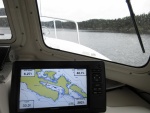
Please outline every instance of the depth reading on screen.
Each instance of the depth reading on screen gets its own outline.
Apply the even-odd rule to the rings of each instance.
[[[20,98],[19,107],[20,109],[37,108],[59,107],[78,106],[82,106],[87,105],[87,70],[85,69],[78,69],[67,68],[63,69],[21,69],[20,89]]]

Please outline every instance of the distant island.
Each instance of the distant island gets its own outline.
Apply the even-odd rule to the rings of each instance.
[[[128,33],[135,33],[135,30],[130,16],[126,17],[117,19],[91,19],[86,21],[78,22],[79,30],[93,31],[98,32],[111,32]],[[150,11],[148,14],[144,14],[138,15],[135,17],[140,33],[145,34],[150,34]],[[75,28],[75,25],[73,23],[69,22],[63,22],[57,21],[56,25],[59,26],[56,28],[62,28],[61,26],[63,26],[63,28],[73,29]],[[1,26],[5,27],[9,27],[8,22],[6,18],[0,18],[0,28]],[[50,22],[41,22],[42,26],[47,26],[45,27],[52,26],[52,21]],[[0,16],[2,16],[6,15],[4,8],[0,8]]]
[[[102,19],[91,19],[86,21],[78,22],[79,28],[81,30],[97,31],[102,32],[113,32],[130,33],[134,33],[135,31],[132,20],[130,16],[126,17],[117,19],[108,20]],[[146,34],[150,34],[150,13],[146,14],[138,15],[135,17],[136,21],[136,22],[138,26],[140,33]]]

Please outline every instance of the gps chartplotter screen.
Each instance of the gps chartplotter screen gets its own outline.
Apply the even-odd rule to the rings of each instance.
[[[17,61],[13,63],[12,78],[11,84],[10,103],[10,113],[50,113],[48,112],[54,113],[58,113],[62,112],[69,113],[84,113],[82,112],[91,113],[95,113],[104,112],[106,109],[106,102],[105,79],[105,71],[104,62],[100,61]]]
[[[72,68],[58,69],[54,68],[56,69],[21,69],[20,88],[20,92],[19,107],[20,109],[37,108],[56,107],[61,107],[76,106],[80,106],[87,105],[87,74],[86,69],[78,69]]]

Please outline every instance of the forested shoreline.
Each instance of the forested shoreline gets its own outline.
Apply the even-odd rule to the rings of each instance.
[[[123,17],[125,18],[113,19],[92,19],[85,21],[78,22],[79,29],[82,30],[90,31],[101,32],[112,32],[129,33],[134,33],[135,31],[131,18],[132,17]],[[150,34],[150,13],[146,14],[138,15],[136,17],[136,20],[140,33],[145,34]],[[60,24],[64,26],[63,28],[67,28],[74,29],[75,27],[75,25],[70,22],[62,22],[64,23],[57,22],[58,28],[60,28]],[[9,26],[8,22],[6,18],[0,18],[0,26],[7,27]],[[0,16],[2,16],[6,15],[5,12],[5,11],[2,7],[0,10]],[[42,25],[47,26],[47,27],[53,24],[51,23],[53,22],[42,22]]]
[[[116,32],[127,33],[131,33],[135,32],[135,31],[132,21],[131,17],[125,17],[121,19],[106,20],[104,19],[91,19],[86,21],[78,22],[79,28],[79,29],[83,30],[104,32],[104,31],[107,32]],[[136,16],[136,20],[140,33],[146,33],[150,34],[150,13],[146,14],[144,14]]]

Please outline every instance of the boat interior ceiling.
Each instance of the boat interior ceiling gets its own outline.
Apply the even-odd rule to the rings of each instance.
[[[58,40],[61,29],[57,29],[57,25],[59,25],[60,20],[64,26],[70,25],[75,26],[79,23],[79,29],[77,25],[77,33],[80,28],[80,22],[75,22],[70,19],[66,20],[65,19],[53,18],[41,17],[42,7],[42,0],[3,0],[0,4],[0,113],[11,113],[10,108],[13,105],[10,103],[12,91],[12,77],[15,75],[15,68],[14,64],[16,61],[21,62],[21,61],[34,63],[34,61],[47,62],[60,62],[64,61],[76,62],[80,61],[91,62],[92,66],[93,62],[100,62],[104,63],[104,67],[100,69],[104,69],[105,73],[105,81],[104,85],[106,94],[106,111],[102,112],[111,113],[150,113],[150,62],[149,58],[145,61],[140,65],[130,65],[115,61],[108,57],[104,57],[108,54],[104,54],[97,57],[91,57],[100,54],[95,51],[82,45],[67,41]],[[3,2],[7,16],[10,28],[11,33],[11,37],[7,38],[9,35],[2,34],[2,24],[1,19],[2,18],[1,4]],[[141,51],[140,54],[145,54],[149,57],[150,51],[148,54],[149,49],[144,52],[148,52],[146,53],[142,53],[137,36],[136,39],[138,44],[137,50]],[[32,63],[28,68],[24,67],[21,69],[40,69],[40,67],[32,67]],[[41,77],[38,82],[43,83],[43,87],[47,85],[48,81],[45,85],[46,78],[41,82]],[[84,29],[81,33],[76,35],[81,38],[85,33]],[[122,54],[123,58],[128,60],[129,63],[132,59],[127,58],[125,54]],[[20,111],[16,108],[18,113],[26,113],[26,109]],[[129,46],[128,50],[131,49],[131,44],[126,43],[124,47]],[[88,92],[89,92],[87,98],[89,96],[93,89],[88,88]],[[87,50],[88,52],[85,51],[83,54],[80,54],[81,49]],[[50,2],[48,2],[50,8],[51,7],[57,4],[53,4]],[[81,68],[81,65],[75,63],[76,68]],[[130,54],[131,58],[134,53],[137,52],[133,50]],[[122,0],[126,6],[126,1],[130,2],[131,0]],[[67,87],[72,87],[67,84],[71,84],[71,81],[66,84],[66,89]],[[46,25],[46,24],[53,27],[49,30]],[[33,112],[27,110],[28,113],[35,113],[36,107]],[[52,36],[52,35],[56,38],[48,38],[45,36]],[[81,94],[87,92],[80,89]],[[146,35],[141,36],[147,36],[147,38],[150,38],[150,34]],[[87,87],[90,86],[91,82],[87,83]],[[44,97],[40,99],[45,103]],[[106,51],[112,48],[111,47],[107,47]],[[91,56],[87,53],[91,51],[92,52]],[[133,59],[139,58],[139,56],[135,56]],[[56,110],[56,109],[52,107],[52,112]],[[82,39],[80,38],[79,43],[82,43]],[[46,20],[42,23],[40,19]],[[91,32],[91,35],[98,32]],[[119,51],[114,49],[114,53]],[[86,105],[90,103],[88,99]],[[150,33],[150,27],[147,27],[149,31]],[[149,42],[146,47],[150,46]],[[12,103],[16,103],[14,99]],[[28,99],[27,103],[31,103]],[[82,105],[78,107],[82,109]],[[113,35],[113,32],[108,35]],[[65,49],[69,50],[66,53]],[[21,81],[26,80],[21,78]],[[16,99],[17,103],[21,100],[17,100]],[[71,29],[68,34],[72,32]],[[71,108],[75,109],[77,106]],[[39,108],[37,111],[40,113]],[[63,1],[67,3],[67,0]],[[60,9],[57,6],[56,9]],[[144,57],[140,59],[146,59]],[[49,67],[45,67],[46,70]],[[56,41],[58,44],[55,45]],[[20,80],[19,77],[16,79]],[[29,84],[32,85],[31,81]],[[69,11],[66,15],[70,13]],[[77,52],[72,52],[72,50]],[[69,66],[71,65],[63,64]],[[53,75],[48,75],[51,77]],[[64,112],[60,110],[59,112]],[[131,43],[134,45],[134,42]],[[46,14],[46,12],[42,14]],[[45,22],[49,22],[48,24]],[[2,37],[6,37],[6,39]],[[120,51],[120,55],[122,51]],[[78,6],[75,7],[78,8]],[[81,7],[84,8],[84,6]],[[55,33],[58,32],[58,34]],[[142,43],[145,44],[145,42]],[[108,44],[102,44],[107,45]],[[63,66],[60,67],[63,68]],[[13,83],[14,84],[18,83]]]

